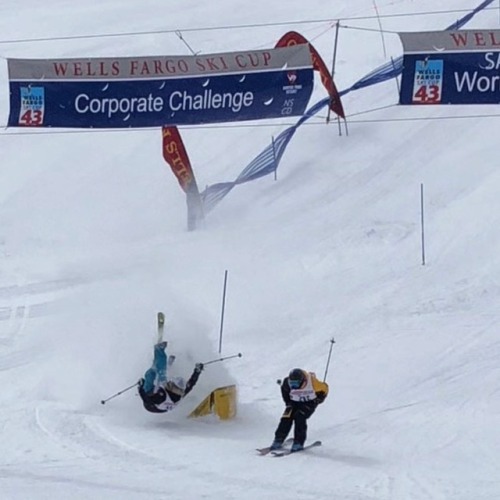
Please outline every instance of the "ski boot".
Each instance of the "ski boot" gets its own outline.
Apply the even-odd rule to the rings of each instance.
[[[281,449],[283,445],[283,441],[277,440],[275,439],[271,445],[270,448],[271,451],[277,450]]]

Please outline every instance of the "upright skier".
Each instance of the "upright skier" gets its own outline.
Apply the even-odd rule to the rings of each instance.
[[[325,400],[329,392],[328,384],[317,379],[314,373],[305,371],[297,368],[290,371],[289,375],[283,381],[281,385],[281,394],[286,407],[279,424],[275,432],[275,437],[270,450],[276,450],[281,448],[291,429],[294,423],[294,439],[291,450],[293,452],[302,450],[307,436],[307,420],[314,412],[317,406]]]

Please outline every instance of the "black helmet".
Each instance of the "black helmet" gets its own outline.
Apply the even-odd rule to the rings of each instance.
[[[300,388],[303,384],[306,378],[306,376],[303,370],[296,368],[290,371],[288,379],[288,383],[291,389],[296,389]]]

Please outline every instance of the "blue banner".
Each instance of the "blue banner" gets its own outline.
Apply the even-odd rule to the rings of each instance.
[[[420,55],[409,55],[404,57],[403,63],[404,67],[400,99],[400,104],[495,104],[500,103],[500,78],[499,74],[500,52],[489,53],[454,53],[428,56],[424,58]]]
[[[400,98],[400,104],[500,104],[500,32],[496,30],[464,30],[460,31],[412,33],[400,34],[405,49]]]
[[[167,125],[186,125],[261,119],[300,115],[304,112],[312,92],[313,84],[313,69],[221,76],[208,78],[203,77],[158,81],[140,81],[86,82],[10,82],[11,108],[8,126],[24,126],[95,128],[151,127]]]
[[[313,88],[313,71],[310,53],[306,45],[262,51],[230,53],[183,57],[168,57],[47,60],[9,60],[10,110],[8,126],[58,127],[69,128],[95,128],[154,127],[176,125],[189,125],[263,119],[302,115],[307,107]]]

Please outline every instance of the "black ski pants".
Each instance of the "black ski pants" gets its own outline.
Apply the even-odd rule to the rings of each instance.
[[[313,402],[305,402],[303,403],[295,403],[291,405],[287,405],[275,432],[275,440],[282,442],[286,439],[291,430],[293,424],[294,426],[294,443],[304,444],[307,437],[307,419],[314,413],[316,406]]]

